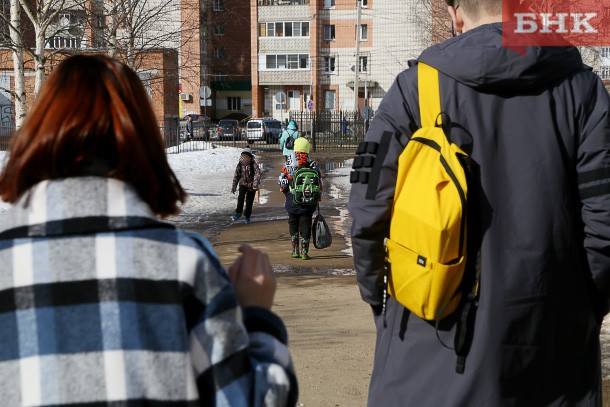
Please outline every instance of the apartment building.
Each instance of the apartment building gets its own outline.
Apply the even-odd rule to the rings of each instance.
[[[252,115],[250,47],[250,7],[248,3],[240,0],[213,0],[209,1],[193,0],[181,0],[183,25],[188,29],[183,30],[181,52],[181,89],[180,104],[181,114],[198,113],[204,114],[216,120],[228,117],[240,119]],[[212,91],[208,97],[202,98],[200,91],[203,86],[208,88]]]
[[[252,86],[253,114],[259,116],[272,116],[281,120],[287,116],[289,111],[330,111],[362,109],[365,105],[375,109],[393,82],[397,74],[407,68],[408,59],[416,58],[431,40],[432,31],[430,2],[393,0],[296,0],[252,0]]]
[[[180,28],[179,9],[177,5],[159,0],[144,2],[130,2],[94,0],[85,3],[75,0],[66,0],[61,10],[50,10],[44,18],[50,18],[44,41],[45,70],[48,75],[54,66],[67,56],[76,53],[106,53],[126,62],[138,73],[147,91],[158,121],[162,123],[170,119],[178,117],[178,49]],[[14,125],[13,110],[14,101],[10,92],[14,89],[14,75],[12,63],[11,40],[6,34],[7,29],[0,29],[0,123],[5,126]],[[34,62],[29,52],[24,52],[25,64],[25,81],[28,105],[34,100]],[[24,45],[30,49],[34,49],[35,39],[32,25],[24,12],[21,13]],[[9,12],[8,1],[0,0],[0,12],[6,16]]]

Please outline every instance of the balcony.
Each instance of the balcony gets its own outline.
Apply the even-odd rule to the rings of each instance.
[[[79,48],[79,42],[76,37],[70,36],[53,36],[47,39],[46,48],[49,49],[75,49]]]
[[[288,5],[308,5],[310,4],[310,0],[258,0],[258,6],[267,6]]]

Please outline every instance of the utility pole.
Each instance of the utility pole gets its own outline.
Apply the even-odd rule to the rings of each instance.
[[[359,56],[360,48],[361,12],[361,0],[357,0],[357,11],[356,34],[356,42],[355,61],[355,65],[354,90],[354,111],[357,112],[358,110],[358,95],[359,83],[358,85],[359,77]]]

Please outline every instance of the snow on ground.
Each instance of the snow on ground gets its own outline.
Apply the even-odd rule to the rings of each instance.
[[[231,195],[231,189],[234,172],[242,149],[233,147],[218,147],[205,150],[184,152],[177,154],[168,154],[168,161],[183,187],[189,195],[186,202],[181,208],[180,220],[194,221],[204,216],[221,212],[232,212],[236,203],[236,195]],[[337,197],[346,199],[349,192],[349,172],[351,165],[326,172],[326,176],[333,178],[332,185],[330,193]],[[268,191],[261,191],[260,203],[264,204],[267,200]],[[9,205],[0,200],[0,213],[5,212]],[[6,156],[5,151],[0,151],[0,163],[4,163]]]

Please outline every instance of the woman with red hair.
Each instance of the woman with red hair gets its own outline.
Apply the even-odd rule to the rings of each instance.
[[[244,244],[240,249],[242,254],[226,274],[208,240],[157,220],[177,212],[186,195],[166,159],[163,143],[146,92],[137,75],[125,65],[102,55],[76,55],[62,62],[50,75],[23,126],[15,134],[7,162],[0,176],[0,197],[14,205],[0,219],[0,390],[3,405],[104,405],[108,402],[133,405],[295,405],[297,392],[296,381],[286,345],[286,332],[283,323],[271,310],[276,284],[267,255]]]

